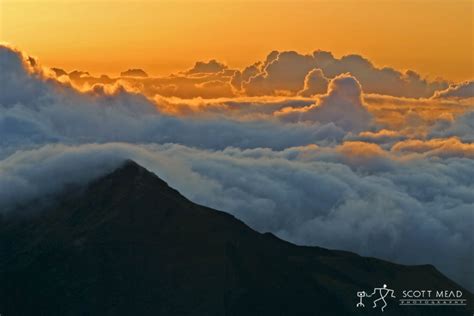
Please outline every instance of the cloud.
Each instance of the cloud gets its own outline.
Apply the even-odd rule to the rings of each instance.
[[[471,143],[467,140],[472,136],[472,112],[463,113],[467,105],[452,100],[404,99],[374,95],[364,97],[359,79],[350,74],[338,74],[331,78],[327,93],[313,99],[302,97],[233,97],[214,99],[188,99],[153,95],[155,102],[122,86],[119,79],[112,84],[95,83],[82,92],[70,85],[53,80],[25,55],[8,47],[0,47],[0,82],[0,212],[4,213],[29,201],[43,197],[49,200],[64,187],[82,184],[112,169],[124,159],[133,159],[157,174],[193,201],[229,212],[259,231],[270,231],[287,240],[300,244],[342,249],[408,264],[431,263],[458,282],[473,289],[474,284],[464,276],[474,274],[473,252],[474,162]],[[172,78],[131,78],[127,84],[145,84],[149,90],[155,85],[176,84],[202,85],[205,90],[219,85],[223,75],[230,80],[236,73],[225,70],[218,73],[195,74]],[[254,77],[251,73],[263,65],[281,61],[279,52],[273,52],[263,63],[240,75],[242,86]],[[329,67],[334,58],[319,52],[320,67]],[[381,117],[402,118],[394,123],[379,121]],[[445,111],[453,111],[453,115],[440,117]],[[300,58],[292,53],[284,58]],[[275,76],[281,69],[274,65]]]
[[[40,85],[37,84],[38,80],[42,75],[41,71],[36,64],[31,62],[35,59],[30,58],[14,48],[0,45],[0,80],[1,84],[0,93],[0,104],[6,105],[10,105],[14,102],[20,102],[29,100],[32,95],[40,94],[44,94],[46,90],[50,90],[52,86]]]
[[[176,98],[156,97],[155,100],[160,110],[164,112],[179,116],[221,117],[225,117],[243,121],[249,121],[257,119],[268,120],[272,120],[274,113],[286,107],[293,107],[297,108],[311,105],[314,103],[314,99],[298,98],[274,97],[253,97],[225,98],[203,99],[204,98],[186,99]]]
[[[0,54],[3,61],[8,64],[12,62],[11,71],[1,72],[1,79],[9,85],[0,96],[0,129],[2,133],[0,155],[14,151],[19,146],[41,144],[49,142],[74,142],[78,143],[119,141],[126,142],[171,142],[206,148],[220,149],[229,146],[246,148],[259,147],[282,148],[294,145],[304,145],[320,141],[329,142],[336,142],[344,136],[345,132],[332,124],[282,124],[275,120],[262,120],[258,118],[252,120],[240,121],[230,118],[219,117],[200,119],[187,119],[164,114],[157,105],[141,95],[128,92],[119,86],[110,91],[99,85],[95,85],[92,90],[85,93],[78,92],[69,86],[44,78],[35,73],[29,73],[22,63],[21,55],[6,49],[7,54]]]
[[[307,121],[323,123],[327,123],[331,122],[347,131],[359,131],[367,128],[371,120],[371,116],[362,103],[362,92],[360,84],[357,79],[349,74],[343,74],[336,77],[330,81],[327,94],[321,97],[320,103],[303,108],[285,108],[275,114],[284,121]]]
[[[192,74],[213,73],[217,73],[227,69],[227,66],[213,59],[207,62],[205,62],[199,61],[195,63],[194,67],[187,71],[188,74]]]
[[[397,143],[392,147],[392,151],[394,152],[413,153],[422,154],[428,157],[440,157],[444,158],[455,157],[462,157],[474,159],[474,144],[470,143],[464,143],[458,138],[452,137],[450,138],[423,140],[407,140]]]
[[[247,95],[269,95],[276,94],[280,91],[288,91],[296,93],[298,91],[303,87],[305,77],[307,73],[315,67],[312,57],[307,55],[301,55],[293,51],[289,51],[287,52],[272,52],[268,57],[259,74],[249,78],[249,80],[243,83],[243,87]]]
[[[89,88],[95,84],[113,84],[120,81],[137,89],[141,93],[150,97],[157,96],[187,98],[207,98],[253,96],[301,96],[308,97],[313,95],[325,93],[330,80],[344,73],[351,73],[360,83],[366,93],[408,98],[428,98],[436,94],[445,95],[440,91],[448,89],[448,82],[441,80],[431,81],[422,77],[416,72],[409,70],[403,72],[389,67],[378,68],[369,60],[359,55],[352,54],[337,58],[328,52],[318,50],[310,54],[303,54],[293,51],[272,51],[263,61],[259,61],[240,70],[236,69],[231,69],[226,65],[214,59],[207,61],[198,61],[191,69],[167,76],[157,77],[150,77],[144,76],[145,72],[140,69],[130,69],[130,72],[123,72],[119,78],[95,77],[86,72],[80,71],[74,71],[69,74],[71,81],[80,89]],[[469,94],[469,87],[466,87],[464,94]]]
[[[67,72],[64,70],[60,68],[51,68],[51,69],[54,73],[56,77],[67,76],[68,76]]]
[[[389,95],[393,96],[417,98],[424,97],[430,97],[437,90],[447,88],[447,83],[443,81],[429,81],[423,78],[416,72],[409,70],[403,73],[390,67],[376,68],[371,61],[359,55],[346,55],[339,59],[333,57],[331,53],[319,51],[316,51],[313,55],[318,67],[322,69],[326,76],[333,77],[344,72],[348,72],[357,78],[363,87],[365,92]]]
[[[306,76],[304,81],[304,85],[302,90],[298,92],[298,95],[305,96],[312,96],[318,94],[322,94],[326,92],[328,87],[329,79],[325,77],[323,71],[320,69],[315,68],[309,72]]]
[[[255,76],[260,72],[261,62],[257,62],[257,63],[247,67],[242,71],[235,71],[235,72],[231,79],[231,83],[234,88],[239,91],[243,90],[242,89],[242,83],[247,81],[254,76]]]
[[[123,77],[140,77],[144,78],[149,76],[148,75],[144,70],[140,69],[127,69],[129,70],[120,73],[120,76]]]
[[[303,89],[306,78],[313,69],[320,69],[325,78],[332,78],[345,73],[351,73],[361,84],[367,93],[375,93],[403,97],[431,97],[435,91],[447,88],[448,84],[443,81],[428,81],[415,72],[410,70],[403,73],[390,67],[377,68],[367,59],[359,55],[347,55],[337,60],[330,52],[316,51],[311,55],[303,55],[293,51],[272,52],[260,66],[260,72],[241,84],[247,95],[272,95],[277,94],[281,91],[287,91],[294,94]]]
[[[77,70],[75,70],[69,73],[69,77],[73,80],[77,80],[86,79],[90,77],[90,76],[89,72]]]
[[[367,143],[373,143],[377,144],[382,145],[386,148],[391,148],[394,144],[406,139],[408,137],[402,134],[398,131],[390,130],[386,129],[382,129],[374,132],[370,131],[363,131],[358,134],[354,135],[355,134],[350,134],[345,137],[345,140],[350,141],[359,141]]]
[[[458,137],[464,141],[474,142],[474,111],[472,110],[458,116],[456,119],[446,120],[440,120],[435,124],[430,132],[430,137],[438,138],[441,137]]]
[[[467,81],[462,83],[450,85],[447,89],[439,91],[438,91],[434,94],[433,98],[461,98],[459,99],[468,98],[474,98],[474,81]]]

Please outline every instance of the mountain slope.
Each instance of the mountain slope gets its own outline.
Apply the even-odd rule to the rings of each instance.
[[[352,315],[381,314],[380,309],[372,309],[368,300],[365,308],[356,308],[356,291],[369,290],[386,283],[393,289],[461,289],[458,285],[448,279],[431,266],[403,266],[376,259],[361,257],[351,253],[314,247],[300,247],[283,241],[270,234],[261,234],[251,229],[231,215],[192,203],[156,176],[133,162],[129,161],[120,168],[83,188],[62,194],[55,203],[44,210],[28,217],[2,219],[0,230],[0,314],[7,315]],[[422,307],[398,306],[398,300],[391,299],[383,315],[472,315],[465,308],[452,306]]]

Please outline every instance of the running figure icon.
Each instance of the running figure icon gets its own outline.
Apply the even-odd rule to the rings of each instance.
[[[369,295],[367,295],[367,297],[371,297],[377,293],[377,291],[379,296],[380,294],[380,297],[373,301],[374,305],[373,304],[373,308],[375,308],[377,307],[377,303],[378,301],[382,301],[384,305],[381,307],[382,313],[387,305],[387,301],[386,303],[385,298],[389,295],[389,293],[392,298],[396,298],[394,294],[394,290],[390,289],[388,289],[386,284],[384,284],[383,287],[375,288],[374,289],[373,293]]]

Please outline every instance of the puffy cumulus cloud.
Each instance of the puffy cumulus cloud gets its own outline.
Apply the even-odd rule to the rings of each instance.
[[[295,93],[303,87],[305,77],[307,73],[315,67],[312,61],[312,57],[308,55],[301,55],[293,51],[286,52],[272,52],[267,58],[266,62],[262,66],[261,72],[254,76],[250,77],[248,81],[243,82],[243,87],[247,95],[271,95],[286,91]]]
[[[326,93],[329,81],[324,75],[321,69],[314,69],[307,73],[304,81],[304,85],[302,90],[298,92],[298,95],[307,96],[311,96],[317,94],[321,94]]]
[[[330,81],[327,94],[323,96],[319,99],[319,103],[303,108],[285,108],[275,114],[284,121],[307,121],[325,123],[331,122],[347,131],[358,131],[366,129],[370,123],[371,119],[371,115],[367,110],[362,103],[362,92],[360,84],[354,77],[349,74],[343,74],[336,77]]]
[[[345,56],[339,59],[335,58],[328,52],[316,51],[313,55],[317,65],[329,78],[345,72],[349,72],[359,80],[367,93],[373,93],[404,97],[413,97],[415,98],[432,96],[435,91],[446,88],[448,84],[444,81],[429,81],[423,78],[416,72],[409,70],[403,73],[390,67],[376,68],[371,61],[359,55],[354,54]]]
[[[227,69],[227,66],[215,60],[211,60],[207,62],[205,62],[199,61],[195,63],[194,67],[187,71],[188,74],[192,74],[211,73],[217,73]]]
[[[285,52],[272,52],[260,66],[260,72],[242,83],[242,87],[248,95],[266,95],[277,94],[285,91],[295,94],[299,91],[305,89],[304,85],[309,73],[315,69],[320,69],[325,77],[315,78],[317,72],[308,78],[318,79],[319,84],[323,83],[321,78],[333,78],[341,74],[349,72],[358,79],[366,92],[407,97],[431,97],[435,91],[447,88],[448,84],[443,81],[428,81],[415,72],[410,70],[403,73],[390,67],[377,68],[367,59],[359,55],[347,55],[339,59],[334,57],[330,52],[316,51],[311,55],[305,55],[292,51]]]
[[[331,80],[327,94],[318,97],[317,101],[303,97],[283,98],[270,97],[205,99],[186,100],[174,97],[156,97],[156,103],[140,94],[132,93],[114,81],[114,87],[96,81],[86,92],[79,92],[71,86],[49,79],[37,64],[17,51],[1,46],[0,132],[0,213],[23,207],[36,198],[35,206],[53,198],[55,193],[72,185],[80,185],[112,169],[124,159],[132,159],[154,172],[193,201],[231,213],[259,231],[270,231],[287,240],[301,244],[349,250],[407,264],[431,263],[457,281],[474,290],[474,284],[464,276],[473,274],[473,216],[474,198],[472,145],[464,138],[472,134],[472,113],[445,119],[440,133],[465,132],[458,138],[443,139],[399,133],[405,137],[397,141],[396,128],[384,129],[366,122],[371,119],[364,107],[380,107],[363,100],[359,82],[350,75],[338,75]],[[429,104],[407,105],[404,99],[401,105],[392,105],[401,116],[408,116],[414,125],[426,122],[423,111],[430,111]],[[225,70],[219,73],[194,74],[172,79],[199,85],[235,75]],[[275,114],[287,109],[309,115],[307,120],[295,122],[277,119]],[[130,81],[139,85],[149,80],[149,85],[171,83],[148,78]],[[280,53],[276,52],[267,57],[266,64],[276,61]],[[430,100],[449,108],[445,100]],[[358,131],[368,124],[371,129]],[[382,105],[387,112],[390,105]]]
[[[21,102],[29,99],[32,95],[39,94],[43,94],[52,89],[52,86],[40,85],[35,84],[40,80],[44,78],[44,74],[37,64],[34,59],[11,47],[3,45],[0,45],[0,80],[1,84],[0,89],[0,104],[10,105],[16,102]]]
[[[458,98],[462,99],[467,98],[474,98],[474,81],[467,81],[462,83],[450,85],[447,89],[439,91],[435,91],[437,92],[433,95],[433,98]]]
[[[235,71],[235,72],[231,80],[232,85],[236,90],[241,91],[242,89],[242,84],[243,82],[247,82],[251,77],[255,76],[260,72],[261,62],[258,62],[253,65],[247,67],[242,71]]]

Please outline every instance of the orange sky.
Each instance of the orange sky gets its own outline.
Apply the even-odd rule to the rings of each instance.
[[[245,0],[196,1],[186,0],[164,1],[139,0],[135,1],[94,0],[90,1],[64,0],[49,1],[45,0],[25,1],[0,0],[1,18],[0,38],[37,57],[46,65],[62,67],[69,71],[75,69],[88,70],[95,74],[104,73],[115,74],[132,67],[140,67],[152,74],[164,74],[188,68],[197,60],[218,59],[233,67],[243,67],[263,58],[272,50],[295,50],[309,53],[316,49],[331,50],[337,57],[350,53],[359,53],[369,58],[378,66],[390,66],[400,69],[413,69],[432,78],[439,76],[451,80],[465,80],[473,77],[473,40],[474,0],[448,0],[442,1],[420,0],[369,0],[310,1],[268,0],[251,1]]]

